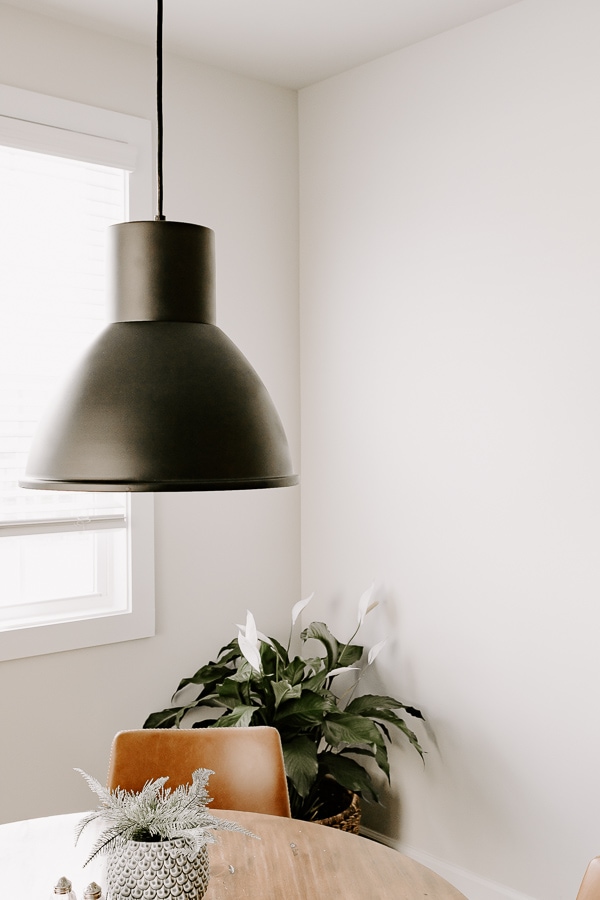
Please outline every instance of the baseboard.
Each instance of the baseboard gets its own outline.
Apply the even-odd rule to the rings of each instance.
[[[463,893],[468,900],[538,900],[514,890],[506,886],[481,877],[465,869],[454,865],[408,845],[400,844],[369,828],[361,827],[360,833],[366,837],[384,844],[402,852],[406,855],[429,868],[441,876]]]

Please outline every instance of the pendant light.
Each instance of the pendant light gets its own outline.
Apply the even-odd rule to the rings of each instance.
[[[62,398],[35,437],[21,487],[81,491],[185,491],[247,489],[296,485],[284,430],[268,392],[249,362],[215,323],[214,233],[207,227],[164,220],[163,211],[162,152],[162,34],[163,0],[157,0],[157,214],[155,220],[124,223],[110,227],[112,320],[86,354],[67,386]]]

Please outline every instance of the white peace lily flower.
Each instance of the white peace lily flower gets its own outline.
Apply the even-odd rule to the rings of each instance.
[[[387,642],[387,638],[374,645],[369,651],[367,660],[367,664],[371,665],[376,658],[383,647]]]
[[[373,582],[370,587],[363,593],[359,601],[358,610],[358,625],[361,626],[367,614],[379,604],[379,600],[371,600],[376,585]]]
[[[247,610],[246,624],[243,634],[240,628],[238,635],[238,643],[242,654],[246,659],[255,671],[260,673],[261,669],[260,646],[255,620],[251,612]]]
[[[273,641],[266,635],[262,633],[263,632],[257,630],[256,634],[259,640],[263,641],[268,644],[272,647],[274,647]]]
[[[256,625],[255,620],[252,613],[248,610],[247,611],[245,633],[246,639],[252,643],[258,648],[258,641]]]
[[[307,606],[314,596],[314,592],[307,598],[299,601],[293,606],[292,611],[292,627],[296,622],[298,617],[305,607]]]
[[[342,666],[344,667],[339,667],[333,670],[328,673],[328,677],[336,675],[341,673],[350,671],[355,670],[359,670],[359,666]]]
[[[274,647],[273,641],[269,637],[260,631],[258,629],[256,632],[258,638],[273,647]],[[236,626],[241,633],[245,636],[245,632],[246,626],[244,625],[236,624]]]
[[[257,648],[256,644],[252,643],[241,631],[238,634],[238,642],[240,651],[248,662],[256,672],[260,673],[261,669],[261,662],[259,650]]]

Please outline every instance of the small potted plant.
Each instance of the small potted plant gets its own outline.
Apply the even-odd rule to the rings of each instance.
[[[367,613],[378,604],[372,600],[373,587],[363,594],[359,602],[357,627],[348,642],[339,642],[323,622],[313,622],[300,633],[301,652],[294,656],[290,651],[293,630],[299,615],[311,598],[297,602],[292,611],[292,623],[287,646],[257,631],[253,616],[248,612],[246,626],[238,626],[238,636],[219,651],[217,659],[204,665],[192,676],[181,681],[172,699],[173,707],[150,714],[144,724],[146,728],[185,728],[184,716],[200,708],[210,717],[193,723],[192,727],[224,727],[267,725],[277,728],[281,738],[292,812],[295,818],[320,821],[357,832],[360,820],[359,796],[377,801],[378,797],[371,774],[358,759],[370,757],[390,781],[390,773],[386,742],[391,740],[390,731],[395,728],[423,758],[423,751],[416,735],[401,715],[423,719],[421,711],[390,696],[367,694],[354,697],[362,672],[373,663],[385,641],[376,645],[365,655],[363,646],[353,643]],[[336,688],[347,673],[355,676],[349,686],[342,690]],[[192,699],[182,704],[183,691],[190,692],[190,685],[198,688]],[[321,645],[321,652],[315,654],[314,647]]]
[[[109,896],[113,900],[135,897],[146,900],[169,896],[174,885],[188,900],[201,900],[209,884],[209,865],[207,845],[215,841],[214,829],[237,831],[255,837],[250,832],[233,822],[217,818],[206,808],[209,800],[206,786],[212,771],[198,768],[193,774],[192,783],[179,786],[173,790],[165,787],[168,777],[148,781],[141,791],[109,790],[88,774],[77,769],[100,800],[100,806],[85,816],[76,826],[76,843],[85,828],[99,818],[105,826],[86,860],[86,865],[99,854],[109,854],[107,873]]]

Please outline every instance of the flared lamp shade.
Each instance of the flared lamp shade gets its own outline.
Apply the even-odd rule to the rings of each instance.
[[[191,224],[162,221],[143,221],[111,226],[113,319],[86,354],[69,381],[58,405],[37,432],[21,485],[27,488],[86,491],[186,491],[266,488],[296,485],[284,429],[268,392],[249,362],[215,323],[214,236],[210,229]]]

